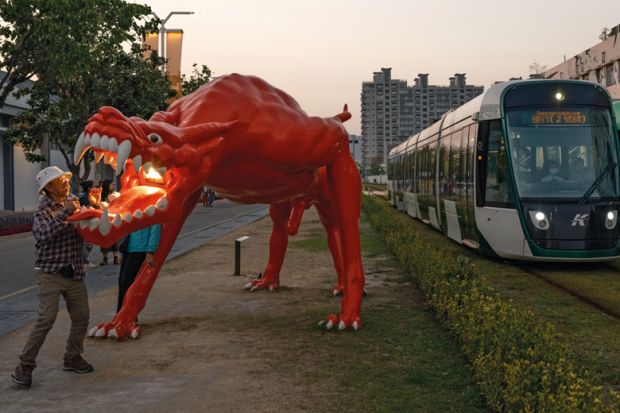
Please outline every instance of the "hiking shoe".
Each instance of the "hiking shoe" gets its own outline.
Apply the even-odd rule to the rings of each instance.
[[[69,357],[65,356],[63,367],[63,371],[73,371],[79,373],[88,373],[94,370],[93,366],[86,361],[79,355]]]
[[[33,367],[24,365],[21,363],[16,367],[15,372],[11,376],[14,383],[18,384],[23,386],[30,387],[32,383],[32,375]]]

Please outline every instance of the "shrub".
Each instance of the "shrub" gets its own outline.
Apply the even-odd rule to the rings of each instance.
[[[593,376],[577,364],[550,324],[538,321],[531,312],[518,309],[506,301],[477,275],[476,269],[463,256],[456,260],[444,251],[428,248],[428,243],[415,232],[408,216],[398,213],[383,201],[364,196],[363,207],[370,220],[384,235],[388,246],[405,272],[411,275],[428,300],[440,320],[457,338],[465,355],[473,365],[475,377],[490,408],[502,412],[618,412],[620,407],[620,397],[618,393],[595,384]]]

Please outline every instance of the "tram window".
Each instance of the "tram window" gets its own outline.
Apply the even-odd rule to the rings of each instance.
[[[449,187],[449,168],[450,146],[450,142],[451,136],[449,135],[442,138],[441,140],[439,164],[439,178],[440,191],[441,195],[445,197],[449,196],[450,192]]]
[[[597,178],[601,177],[596,184],[592,197],[615,197],[619,190],[618,186],[616,160],[616,141],[608,111],[600,108],[565,108],[558,114],[555,108],[532,109],[515,110],[508,113],[509,146],[517,189],[521,198],[579,198],[588,191]],[[550,171],[552,165],[558,172]]]
[[[486,175],[484,204],[489,206],[504,207],[513,207],[513,199],[509,181],[509,171],[506,154],[506,145],[500,121],[491,121],[489,125],[487,150],[486,161]]]

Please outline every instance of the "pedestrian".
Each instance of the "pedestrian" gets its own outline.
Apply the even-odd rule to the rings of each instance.
[[[81,206],[86,207],[91,207],[90,197],[90,193],[93,187],[94,183],[91,179],[80,183],[82,190],[78,194],[78,198]],[[85,242],[84,243],[83,255],[84,265],[87,268],[92,268],[96,266],[95,264],[90,262],[88,258],[93,248],[93,244]]]
[[[154,257],[155,252],[159,245],[161,230],[161,225],[157,224],[129,234],[127,238],[121,242],[119,249],[122,253],[121,265],[119,275],[119,287],[117,307],[117,313],[121,309],[125,295],[137,276],[143,264],[155,267],[156,263]]]
[[[63,370],[84,373],[92,372],[94,367],[82,358],[83,344],[89,321],[89,308],[87,291],[84,281],[83,241],[73,226],[66,221],[68,217],[79,210],[79,200],[70,194],[70,179],[72,174],[52,165],[40,171],[36,177],[38,191],[41,195],[34,219],[32,231],[35,241],[37,284],[39,288],[37,318],[20,356],[21,361],[12,375],[13,382],[20,385],[30,387],[32,383],[32,373],[36,365],[36,358],[57,316],[60,296],[64,298],[71,321],[71,326],[64,356]]]
[[[113,245],[107,248],[101,247],[102,259],[101,265],[108,265],[108,254],[112,251],[113,257],[113,265],[119,265],[118,244],[114,243]],[[108,197],[115,191],[115,183],[111,180],[108,179],[103,181],[101,196],[101,200],[109,203],[110,201]]]
[[[211,189],[210,188],[207,190],[208,206],[211,207],[216,199],[216,197],[215,192]]]
[[[201,200],[203,204],[203,207],[205,207],[209,206],[209,200],[208,193],[209,189],[206,185],[204,186],[203,187],[201,193]]]

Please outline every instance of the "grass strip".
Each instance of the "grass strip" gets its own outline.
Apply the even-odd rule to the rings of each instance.
[[[364,208],[371,221],[384,235],[388,245],[405,271],[411,275],[424,293],[441,321],[458,339],[465,354],[473,365],[475,376],[490,407],[496,411],[567,412],[616,412],[620,406],[620,396],[614,391],[597,384],[596,378],[577,363],[550,323],[542,322],[532,312],[521,309],[501,297],[478,272],[474,266],[467,265],[463,259],[455,260],[453,251],[432,245],[414,229],[410,218],[397,212],[383,201],[364,196]]]

